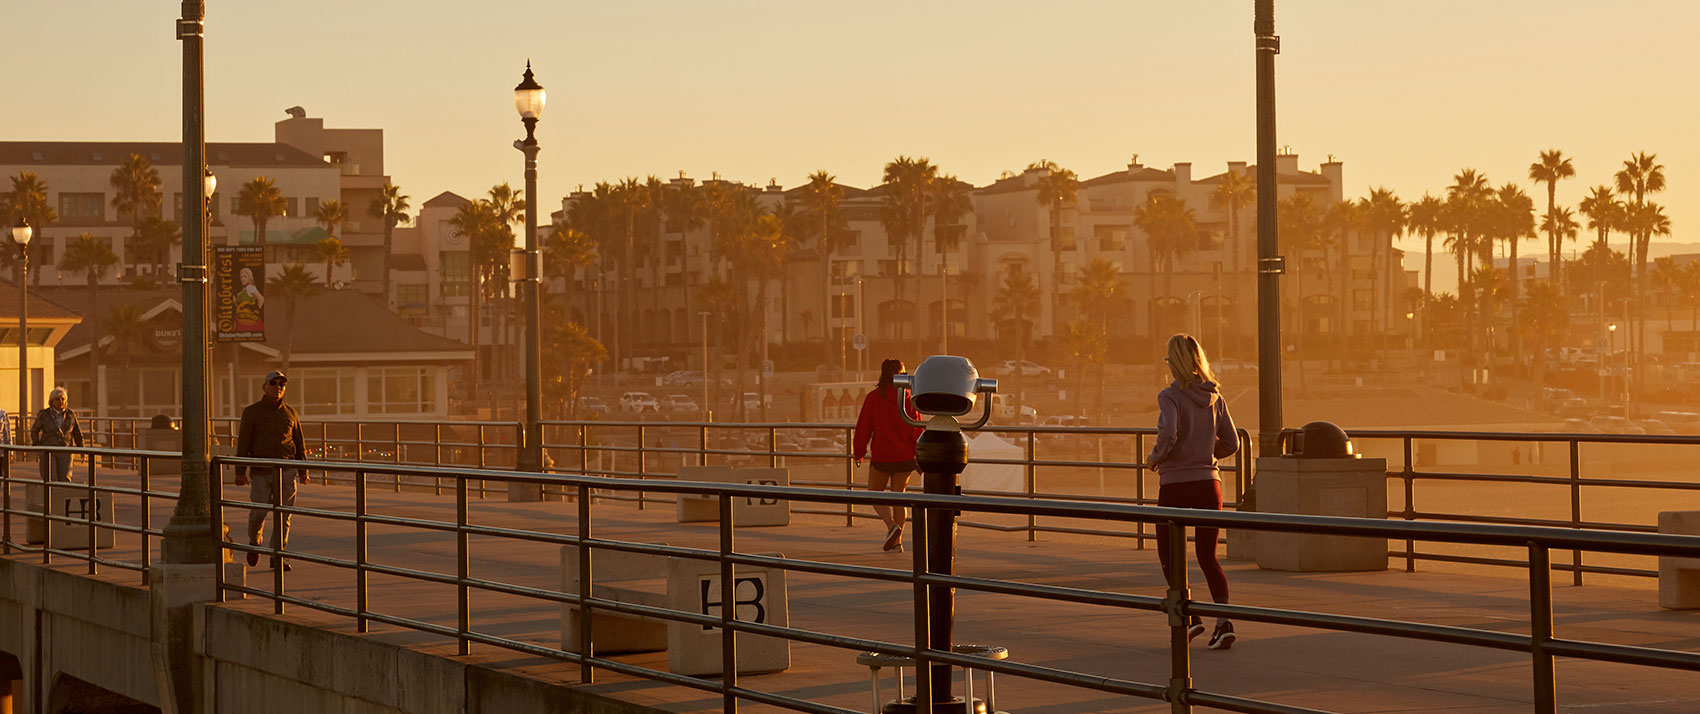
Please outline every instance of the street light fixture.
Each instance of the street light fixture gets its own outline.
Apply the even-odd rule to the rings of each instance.
[[[30,415],[29,385],[28,380],[29,374],[27,344],[27,325],[28,303],[27,285],[29,276],[28,255],[28,245],[33,236],[34,230],[27,220],[20,216],[17,223],[11,230],[11,238],[18,245],[20,268],[18,284],[19,290],[19,333],[18,337],[19,359],[18,363],[19,375],[19,391],[17,443],[25,443],[24,436],[27,432],[26,426]]]
[[[542,470],[541,387],[541,359],[539,283],[541,279],[539,246],[537,240],[537,155],[540,148],[535,136],[535,128],[546,103],[546,90],[535,80],[528,60],[521,83],[514,88],[514,105],[526,130],[526,137],[513,145],[524,154],[525,235],[523,256],[523,274],[515,274],[513,278],[522,281],[523,307],[526,324],[525,353],[526,385],[526,432],[517,466],[524,471],[538,471]],[[540,486],[526,485],[527,491],[522,500],[541,500]],[[510,490],[510,499],[515,499],[516,494]]]

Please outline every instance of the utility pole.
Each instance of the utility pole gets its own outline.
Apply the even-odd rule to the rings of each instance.
[[[1257,211],[1258,285],[1259,442],[1259,454],[1265,457],[1278,456],[1278,437],[1282,424],[1281,335],[1279,299],[1279,278],[1285,267],[1278,248],[1276,151],[1275,58],[1281,45],[1274,26],[1274,0],[1256,0],[1254,30],[1256,53]]]

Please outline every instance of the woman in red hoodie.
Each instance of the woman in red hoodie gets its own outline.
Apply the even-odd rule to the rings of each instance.
[[[1158,395],[1159,415],[1156,440],[1146,462],[1159,473],[1160,482],[1157,506],[1219,510],[1223,507],[1216,461],[1238,452],[1237,432],[1201,345],[1191,335],[1177,334],[1169,340],[1166,361],[1174,381]],[[1214,602],[1227,604],[1229,593],[1225,572],[1217,560],[1217,528],[1196,528],[1195,553]],[[1219,617],[1207,647],[1211,649],[1229,649],[1237,638],[1231,622]],[[1169,539],[1186,537],[1184,528],[1173,534],[1166,525],[1156,527],[1159,559],[1166,577],[1168,570]],[[1204,634],[1205,628],[1200,617],[1192,616],[1189,623],[1189,639]]]
[[[920,417],[893,382],[893,377],[904,372],[904,365],[899,359],[883,360],[879,382],[866,396],[855,427],[853,440],[855,464],[859,467],[872,446],[872,463],[868,477],[869,490],[903,492],[906,488],[911,474],[916,471],[915,446],[922,429],[908,424],[902,417],[904,412],[918,421]],[[907,518],[906,509],[901,507],[874,506],[876,512],[888,528],[883,548],[886,552],[902,552],[902,531]]]

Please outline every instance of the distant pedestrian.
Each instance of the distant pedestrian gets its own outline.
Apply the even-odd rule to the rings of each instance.
[[[912,418],[919,420],[917,412],[894,384],[894,376],[905,372],[901,360],[887,359],[881,364],[881,374],[875,388],[866,395],[855,426],[853,438],[855,463],[858,468],[872,445],[872,462],[868,477],[868,490],[899,492],[905,491],[912,473],[918,469],[915,459],[916,442],[922,429],[908,424],[903,418],[905,411]],[[888,528],[883,547],[886,552],[902,552],[902,532],[907,519],[907,510],[903,507],[874,506],[876,512]]]
[[[0,408],[0,445],[9,445],[13,444],[11,436],[12,431],[11,427],[9,414],[4,408]],[[6,460],[11,461],[12,452],[8,451],[6,454]]]
[[[305,460],[304,439],[297,412],[283,401],[289,378],[275,369],[267,375],[263,383],[264,394],[260,400],[244,409],[239,425],[236,457]],[[279,468],[255,468],[250,472],[246,467],[237,467],[235,485],[250,485],[250,500],[259,503],[287,506],[294,506],[297,490],[296,479],[286,478]],[[250,511],[247,532],[249,545],[261,546],[265,524],[270,514],[267,509],[255,508]],[[287,545],[290,516],[283,513],[280,527],[273,533],[272,548],[281,553]],[[258,566],[258,553],[248,551],[246,561],[250,567]],[[275,556],[271,567],[290,570],[290,564]],[[308,470],[297,469],[297,478],[301,484],[309,483]]]
[[[1158,394],[1159,416],[1157,437],[1146,463],[1160,473],[1158,506],[1221,510],[1222,502],[1217,460],[1235,454],[1239,448],[1236,430],[1202,347],[1191,335],[1177,334],[1169,339],[1166,360],[1174,381]],[[1216,558],[1218,528],[1196,528],[1195,553],[1214,602],[1227,604],[1229,596],[1226,574]],[[1229,649],[1236,639],[1231,621],[1219,617],[1207,647],[1211,649]],[[1169,538],[1177,537],[1185,540],[1185,527],[1175,534],[1165,525],[1157,525],[1158,555],[1166,578],[1169,571]],[[1201,618],[1193,615],[1189,624],[1189,640],[1205,632]]]
[[[50,391],[48,399],[49,405],[39,412],[31,429],[31,443],[40,446],[73,446],[80,447],[84,445],[76,414],[66,407],[69,395],[64,387],[56,387]],[[70,482],[71,453],[58,452],[54,453],[43,453],[40,462],[41,480],[46,481]]]

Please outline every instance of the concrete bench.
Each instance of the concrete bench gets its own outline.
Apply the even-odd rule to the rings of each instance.
[[[26,509],[39,513],[47,513],[52,516],[82,519],[84,523],[74,523],[56,520],[48,521],[46,526],[53,548],[71,550],[89,550],[89,532],[86,524],[91,518],[99,524],[112,524],[113,516],[110,494],[96,492],[92,504],[86,484],[55,481],[50,489],[40,484],[26,485]],[[26,543],[39,545],[43,540],[43,518],[28,518],[26,524]],[[114,531],[97,526],[95,536],[96,548],[109,549],[114,546]]]
[[[1700,609],[1700,558],[1687,558],[1661,555],[1658,559],[1659,604],[1664,609]],[[1682,535],[1700,535],[1700,511],[1669,511],[1658,514],[1658,532]]]
[[[604,550],[592,554],[592,596],[625,603],[719,616],[721,597],[720,564],[711,561]],[[694,676],[722,675],[720,628],[594,609],[591,618],[593,646],[597,654],[667,651],[670,672]],[[735,573],[736,620],[788,627],[786,571],[739,566]],[[738,673],[782,672],[790,667],[789,640],[757,635],[740,634],[737,643]],[[562,650],[578,652],[582,619],[579,606],[564,603],[562,614]],[[562,547],[563,592],[579,592],[579,549],[573,545]]]
[[[774,486],[789,487],[788,469],[783,468],[737,468],[715,465],[681,467],[678,471],[677,480]],[[734,526],[784,526],[790,523],[790,501],[774,498],[739,497],[732,500]],[[719,520],[719,503],[716,497],[681,493],[676,502],[676,518],[678,522],[715,522]]]

